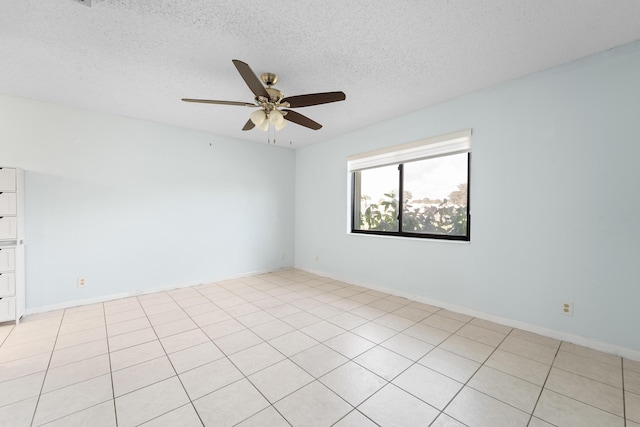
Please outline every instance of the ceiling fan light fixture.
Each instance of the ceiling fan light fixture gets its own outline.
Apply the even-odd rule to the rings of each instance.
[[[259,128],[261,128],[261,125],[265,122],[266,122],[267,117],[265,111],[261,109],[257,110],[255,110],[250,116],[250,120]],[[267,122],[267,126],[268,128],[268,124]]]
[[[288,123],[284,120],[283,120],[279,123],[275,123],[273,124],[276,131],[278,131],[284,128],[287,124]]]
[[[284,122],[284,118],[282,113],[279,110],[275,109],[270,112],[269,117],[270,122],[276,127]]]
[[[269,127],[269,120],[264,120],[258,125],[256,125],[256,128],[263,131],[267,131]]]

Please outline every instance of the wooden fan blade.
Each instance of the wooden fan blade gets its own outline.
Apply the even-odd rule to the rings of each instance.
[[[245,124],[243,128],[242,129],[243,131],[247,131],[252,129],[256,126],[255,125],[250,118]]]
[[[256,107],[256,104],[249,103],[243,102],[228,101],[214,100],[196,99],[182,98],[182,101],[186,102],[199,103],[215,104],[241,106]]]
[[[262,96],[269,99],[269,95],[265,88],[259,79],[256,75],[251,69],[249,65],[239,60],[232,60],[238,71],[245,82],[253,93],[257,96]]]
[[[283,109],[287,113],[284,117],[284,119],[308,128],[315,130],[322,128],[322,125],[301,114],[291,110]]]
[[[293,108],[310,106],[346,100],[346,96],[343,92],[339,91],[337,92],[332,92],[308,94],[289,97],[282,100],[283,103],[288,101],[289,107]]]

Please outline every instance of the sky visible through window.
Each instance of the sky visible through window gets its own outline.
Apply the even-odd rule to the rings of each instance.
[[[404,170],[404,189],[412,194],[412,199],[422,199],[426,198],[443,200],[448,197],[451,192],[458,190],[458,184],[467,183],[467,153],[453,155],[406,163]],[[380,199],[384,198],[384,194],[393,191],[397,194],[398,190],[398,172],[397,165],[391,165],[362,171],[361,194],[370,196],[372,202],[377,203]]]

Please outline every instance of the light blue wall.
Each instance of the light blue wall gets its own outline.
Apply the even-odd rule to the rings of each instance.
[[[640,168],[638,164],[640,157],[640,43],[635,43],[388,121],[323,143],[296,150],[296,194],[295,265],[300,268],[435,300],[635,350],[640,350]],[[399,239],[347,234],[347,187],[346,156],[451,132],[473,128],[471,196],[471,243]],[[561,316],[561,301],[574,302],[574,317]]]
[[[294,152],[288,149],[238,140],[142,121],[52,105],[24,99],[0,96],[0,165],[23,167],[26,171],[27,308],[32,308],[162,287],[190,284],[287,267],[293,265]],[[85,288],[76,287],[79,275],[87,278]]]

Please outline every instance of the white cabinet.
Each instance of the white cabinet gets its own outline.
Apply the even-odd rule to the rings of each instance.
[[[6,248],[0,247],[0,272],[6,272],[15,271],[15,248]]]
[[[4,217],[0,217],[0,240],[17,240],[17,217],[6,216]]]
[[[6,191],[15,192],[17,188],[17,176],[15,168],[0,168],[0,191]]]
[[[6,297],[4,298],[0,298],[0,319],[7,319],[11,320],[16,319],[16,323],[18,322],[19,316],[16,316],[16,297]]]
[[[17,206],[17,194],[14,192],[8,192],[0,192],[0,216],[11,215],[15,215],[17,214],[16,210]]]
[[[24,250],[24,171],[18,168],[0,167],[0,322],[14,321],[18,322],[25,312],[25,273]]]

